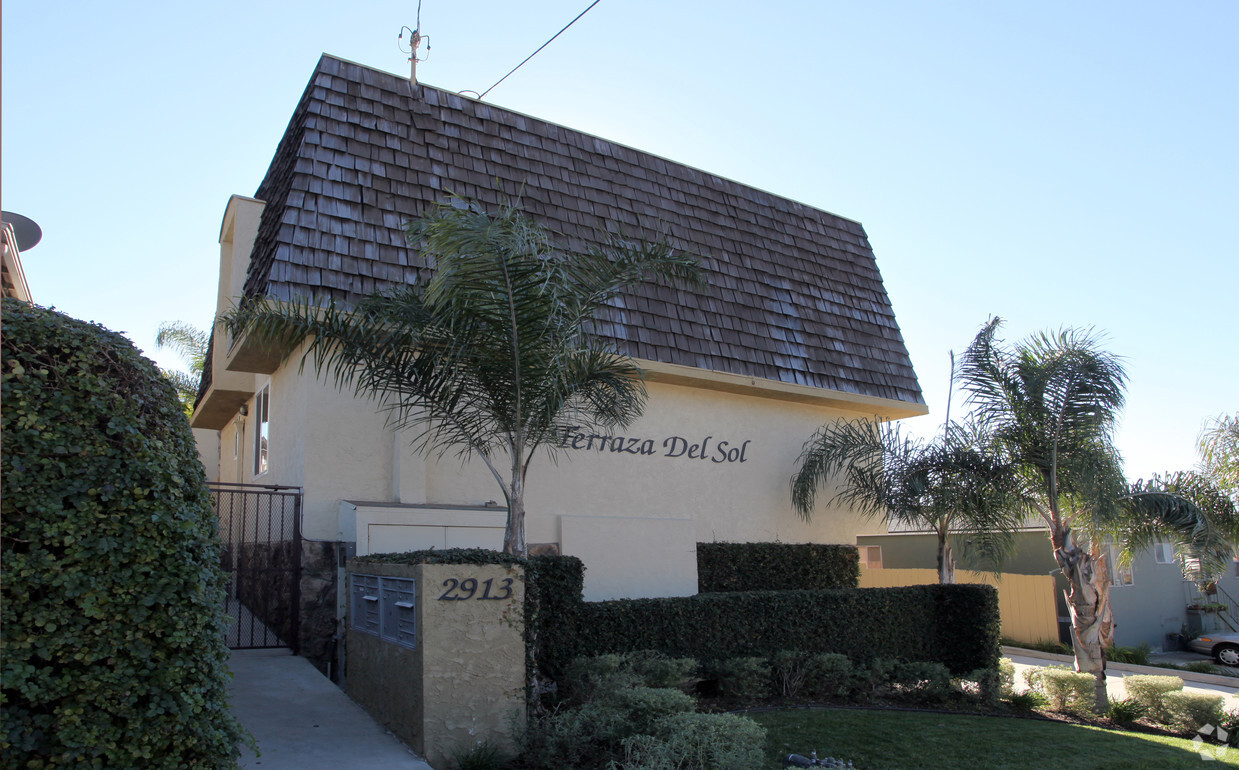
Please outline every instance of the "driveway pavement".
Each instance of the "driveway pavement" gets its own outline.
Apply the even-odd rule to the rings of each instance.
[[[230,690],[233,715],[256,737],[260,754],[244,749],[239,764],[241,768],[270,770],[432,770],[430,765],[418,757],[303,658],[291,655],[288,649],[270,650],[234,650],[229,660],[234,675]]]

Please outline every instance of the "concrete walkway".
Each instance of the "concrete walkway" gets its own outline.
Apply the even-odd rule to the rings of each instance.
[[[238,650],[231,653],[230,663],[234,676],[230,689],[232,712],[240,722],[257,740],[260,753],[258,757],[244,747],[239,767],[273,770],[432,770],[431,766],[418,757],[303,658],[291,655],[287,649],[272,650]]]
[[[1184,679],[1184,689],[1188,691],[1221,695],[1225,697],[1224,708],[1239,709],[1239,678],[1128,664],[1107,663],[1107,691],[1111,700],[1124,699],[1127,693],[1123,681],[1125,677],[1140,674],[1163,676],[1176,676]],[[1015,691],[1023,691],[1026,687],[1023,675],[1028,668],[1055,665],[1074,666],[1074,657],[1066,655],[1059,655],[1032,650],[1003,646],[1002,656],[1011,659],[1016,668]],[[1188,653],[1172,655],[1160,655],[1155,657],[1177,663],[1192,660],[1210,660],[1205,656]]]

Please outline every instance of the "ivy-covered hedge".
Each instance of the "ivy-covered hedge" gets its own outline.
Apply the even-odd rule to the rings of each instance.
[[[761,542],[746,543],[713,542],[697,544],[698,593],[774,590],[802,590],[858,587],[860,566],[856,546],[827,544],[796,544]]]
[[[526,646],[531,666],[544,677],[557,678],[572,659],[580,654],[574,640],[582,599],[584,566],[576,556],[543,555],[524,558],[485,549],[447,549],[368,555],[355,558],[354,563],[417,564],[498,564],[522,566],[525,570]]]
[[[942,662],[956,675],[997,666],[999,647],[999,619],[996,589],[978,585],[931,585],[891,588],[713,593],[681,598],[621,600],[582,604],[574,641],[581,656],[651,649],[673,657],[691,657],[706,661],[745,656],[768,657],[785,650],[843,654],[855,661],[870,661],[877,658]]]
[[[2,349],[2,472],[0,478],[3,582],[0,591],[2,754],[5,767],[234,768],[241,730],[227,709],[228,652],[224,644],[223,583],[219,546],[204,473],[186,419],[173,389],[121,334],[5,298]]]

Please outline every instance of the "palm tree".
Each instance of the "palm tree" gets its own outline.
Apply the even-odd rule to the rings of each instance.
[[[156,342],[156,349],[170,348],[178,352],[188,367],[188,372],[169,369],[160,369],[163,376],[170,381],[176,390],[187,417],[192,413],[205,363],[210,336],[209,332],[195,327],[182,321],[162,323],[157,331]]]
[[[1234,501],[1214,478],[1196,471],[1184,471],[1135,482],[1124,500],[1127,510],[1118,533],[1122,537],[1124,561],[1157,542],[1169,542],[1194,565],[1195,579],[1204,585],[1224,573],[1231,563],[1239,540],[1239,511]]]
[[[409,239],[436,270],[425,285],[403,286],[366,297],[351,309],[307,298],[288,303],[265,298],[248,300],[222,318],[234,335],[245,334],[288,353],[305,343],[302,361],[311,360],[317,372],[362,395],[377,397],[395,429],[414,428],[416,449],[480,458],[502,489],[509,508],[503,551],[524,555],[525,481],[530,464],[539,447],[553,454],[557,434],[571,425],[598,429],[629,424],[644,409],[645,391],[640,371],[631,360],[587,333],[593,319],[621,290],[649,278],[701,281],[695,257],[674,250],[665,237],[654,244],[603,235],[604,246],[583,252],[565,252],[513,202],[492,214],[458,198],[408,226]]]
[[[1071,329],[1037,335],[1007,350],[994,339],[1002,320],[994,318],[981,329],[963,357],[960,378],[975,419],[984,424],[1025,489],[1024,504],[1046,522],[1056,561],[1069,585],[1068,598],[1077,670],[1095,675],[1095,707],[1101,712],[1107,707],[1103,646],[1110,629],[1108,561],[1100,557],[1102,536],[1108,532],[1122,531],[1122,519],[1140,507],[1156,518],[1155,502],[1161,504],[1165,514],[1173,502],[1167,497],[1143,500],[1129,497],[1118,454],[1112,443],[1113,426],[1125,400],[1126,375],[1118,358],[1100,349],[1095,333]],[[1195,506],[1177,504],[1181,513],[1190,514]]]
[[[984,435],[972,424],[948,423],[943,433],[930,442],[901,437],[898,426],[874,420],[839,421],[822,426],[804,445],[792,483],[792,500],[797,512],[806,520],[811,516],[818,488],[834,481],[839,485],[832,502],[844,502],[867,516],[933,530],[937,538],[937,566],[940,585],[955,583],[955,562],[948,536],[967,536],[975,552],[995,566],[1000,565],[1013,546],[1013,534],[1023,519],[1013,478],[996,454],[984,450]]]
[[[1200,472],[1209,478],[1228,495],[1235,505],[1239,505],[1239,414],[1233,415],[1221,415],[1212,421],[1201,434],[1198,446],[1200,457]]]

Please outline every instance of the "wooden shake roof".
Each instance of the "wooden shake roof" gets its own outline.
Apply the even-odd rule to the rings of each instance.
[[[286,298],[309,295],[349,301],[391,284],[418,280],[427,266],[405,239],[404,224],[453,192],[493,206],[502,195],[520,195],[525,211],[560,236],[561,245],[579,249],[599,229],[666,230],[677,247],[702,255],[709,284],[699,291],[644,285],[622,297],[596,331],[635,358],[923,405],[924,401],[865,232],[859,223],[594,136],[324,55],[299,103],[256,196],[265,203],[244,292]]]

